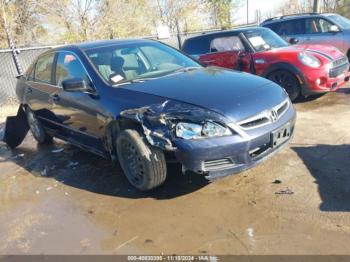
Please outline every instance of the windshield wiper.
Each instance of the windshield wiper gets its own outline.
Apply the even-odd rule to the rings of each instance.
[[[201,67],[184,67],[180,68],[174,71],[173,73],[182,72],[188,72],[199,69]]]

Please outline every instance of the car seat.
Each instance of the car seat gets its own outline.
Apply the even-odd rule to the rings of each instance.
[[[114,72],[110,74],[108,79],[112,82],[115,82],[111,79],[114,77],[119,75],[120,76],[124,78],[122,79],[126,79],[126,76],[123,69],[124,63],[125,62],[123,58],[118,56],[113,56],[111,60],[111,70]]]

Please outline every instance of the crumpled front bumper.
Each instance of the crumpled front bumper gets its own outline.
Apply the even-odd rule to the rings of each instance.
[[[217,178],[235,174],[241,171],[251,168],[279,151],[282,147],[286,145],[293,135],[296,118],[296,114],[292,105],[288,110],[277,122],[261,127],[249,131],[247,138],[237,134],[230,136],[216,138],[192,140],[177,139],[175,142],[177,149],[175,155],[178,161],[183,165],[184,169],[203,174],[210,180],[214,180]],[[289,139],[277,147],[272,148],[271,137],[272,132],[290,123],[291,133]],[[258,148],[262,148],[256,152],[253,151]]]

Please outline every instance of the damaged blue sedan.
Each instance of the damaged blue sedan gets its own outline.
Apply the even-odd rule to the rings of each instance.
[[[19,145],[29,129],[38,143],[50,143],[54,136],[103,157],[119,162],[127,178],[131,184],[140,190],[149,190],[159,186],[165,181],[167,174],[167,161],[174,160],[183,166],[183,171],[193,171],[201,174],[210,180],[233,174],[253,166],[274,153],[289,141],[293,134],[296,117],[296,113],[284,89],[269,80],[245,73],[214,67],[204,67],[194,60],[173,48],[152,40],[113,40],[86,43],[56,48],[42,54],[28,70],[25,75],[19,77],[16,91],[20,102],[18,116],[8,118],[3,139],[13,148]]]

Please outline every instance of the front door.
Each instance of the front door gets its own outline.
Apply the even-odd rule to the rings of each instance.
[[[342,52],[346,53],[347,50],[344,50],[343,40],[343,36],[342,32],[330,32],[330,27],[335,24],[325,19],[321,18],[309,18],[305,20],[305,34],[302,41],[306,44],[312,44],[331,45],[336,47],[342,51]]]
[[[199,61],[204,64],[210,66],[216,66],[242,71],[246,71],[247,63],[249,55],[245,50],[245,48],[242,42],[238,36],[229,36],[225,37],[221,37],[215,38],[211,41],[210,46],[210,53],[204,54],[199,57]]]
[[[74,54],[70,52],[65,52],[63,51],[58,53],[57,62],[55,73],[56,92],[51,94],[52,111],[55,115],[58,121],[57,124],[63,127],[65,136],[68,136],[68,140],[71,139],[94,148],[96,144],[100,144],[100,140],[104,133],[104,123],[98,115],[100,107],[100,100],[98,96],[82,92],[66,92],[62,87],[62,82],[69,79],[78,78],[85,80],[87,84],[92,85],[93,84],[79,58]]]

